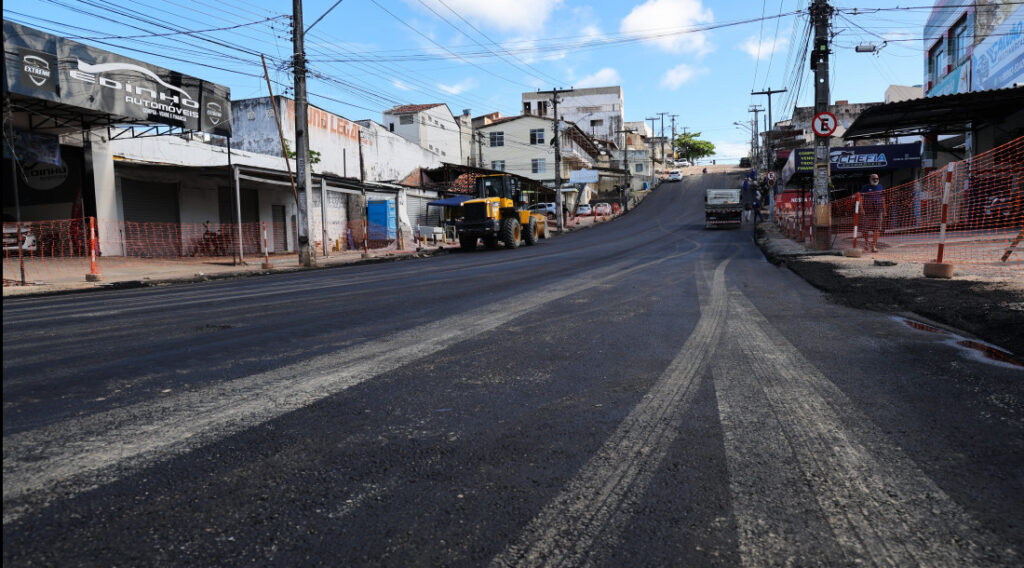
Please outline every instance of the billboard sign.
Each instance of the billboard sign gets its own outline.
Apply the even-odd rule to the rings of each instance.
[[[974,70],[972,80],[972,90],[987,90],[1011,87],[1018,83],[1024,83],[1024,8],[1018,8],[995,28],[993,33],[989,34],[987,38],[975,47],[973,55]]]
[[[832,147],[828,155],[832,174],[848,172],[882,171],[921,167],[921,148],[919,142],[904,144],[843,147]],[[785,184],[796,174],[814,172],[814,150],[810,148],[799,148],[792,152],[782,172],[781,179]]]
[[[4,89],[12,93],[108,114],[117,119],[144,121],[230,136],[231,132],[230,92],[228,88],[196,78],[52,35],[5,20],[3,35],[5,62]]]
[[[594,183],[598,182],[599,174],[597,170],[593,169],[581,169],[577,170],[570,170],[570,183],[579,184],[590,183]]]

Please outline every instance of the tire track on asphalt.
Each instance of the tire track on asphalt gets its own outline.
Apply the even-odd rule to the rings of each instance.
[[[562,298],[697,251],[702,246],[696,242],[690,250],[631,266],[626,261],[573,275],[574,283],[555,283],[532,292],[527,292],[463,313],[300,364],[146,402],[5,437],[3,449],[3,477],[4,525],[51,503],[117,480],[149,465],[176,456],[266,422],[492,330]]]
[[[696,392],[696,378],[713,356],[725,319],[726,307],[725,269],[729,262],[727,258],[715,268],[709,298],[701,303],[702,314],[696,326],[676,356],[654,385],[597,452],[566,485],[564,489],[528,524],[516,540],[490,562],[491,566],[574,566],[592,563],[600,555],[601,549],[616,541],[678,433],[678,424]]]
[[[853,402],[782,337],[739,290],[731,291],[729,318],[723,344],[728,346],[712,366],[724,437],[734,512],[739,530],[740,553],[744,566],[849,564],[947,566],[1010,565],[1021,562],[1017,554],[989,533],[897,447],[868,417],[857,411]]]

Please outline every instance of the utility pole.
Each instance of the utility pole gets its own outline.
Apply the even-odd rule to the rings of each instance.
[[[297,203],[297,224],[299,265],[309,268],[313,263],[309,240],[308,199],[311,190],[309,161],[308,116],[306,84],[306,73],[304,47],[304,31],[302,13],[302,0],[293,0],[293,51],[295,106],[296,174],[296,185],[298,190]]]
[[[653,188],[655,179],[655,171],[654,148],[654,141],[652,136],[650,144],[651,165],[650,180],[650,187]],[[652,135],[655,131],[655,127],[654,122],[659,119],[656,117],[647,117],[646,120],[651,122],[651,129]]]
[[[788,89],[782,89],[776,90],[769,89],[762,91],[751,91],[752,95],[768,95],[768,110],[767,119],[768,121],[766,129],[765,149],[767,160],[767,168],[772,170],[773,160],[773,145],[771,141],[771,132],[774,127],[772,115],[772,95],[774,94],[787,92]]]
[[[616,133],[622,133],[626,142],[623,148],[623,163],[626,174],[625,175],[625,186],[623,189],[623,207],[627,212],[629,209],[629,194],[631,190],[631,169],[629,160],[628,135],[635,132],[634,130],[617,130]]]
[[[558,104],[561,100],[557,97],[559,93],[572,92],[573,89],[562,89],[556,88],[549,91],[538,91],[539,94],[552,96],[553,110],[553,139],[555,158],[555,179],[557,228],[560,233],[564,230],[563,205],[563,197],[561,185],[562,181],[561,174],[560,130],[559,125]]]
[[[661,122],[661,129],[660,133],[661,143],[661,154],[662,160],[663,170],[665,169],[665,165],[667,160],[665,152],[665,145],[666,137],[665,139],[664,120],[665,116],[670,113],[665,112],[656,113],[660,116]]]
[[[833,10],[827,0],[814,0],[809,7],[811,19],[815,33],[810,65],[815,75],[815,116],[827,111],[830,101],[829,82],[829,62],[830,48],[829,27]],[[831,240],[830,228],[831,222],[830,197],[829,193],[830,165],[829,156],[830,136],[815,136],[813,187],[814,204],[813,221],[813,240],[812,245],[815,250],[826,250],[830,248]]]
[[[758,158],[760,155],[760,145],[758,124],[758,113],[763,112],[763,109],[758,105],[752,105],[748,110],[748,112],[753,112],[754,114],[752,134],[753,138],[752,150],[754,163],[757,164]]]
[[[673,150],[673,159],[677,159],[678,157],[676,153],[676,118],[680,115],[676,114],[670,114],[671,122],[671,146]]]

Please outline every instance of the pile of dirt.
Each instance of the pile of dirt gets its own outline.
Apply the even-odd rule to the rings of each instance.
[[[1024,283],[953,278],[949,280],[925,278],[921,266],[907,263],[889,270],[852,270],[845,258],[830,256],[785,256],[773,254],[770,248],[763,248],[769,261],[786,266],[812,285],[826,293],[832,301],[847,306],[893,314],[909,312],[967,333],[1020,356],[1024,356]]]

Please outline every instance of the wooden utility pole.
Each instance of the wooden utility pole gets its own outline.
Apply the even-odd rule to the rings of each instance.
[[[559,125],[558,104],[561,100],[557,97],[559,93],[572,92],[573,89],[562,89],[556,88],[549,91],[538,91],[538,94],[548,95],[552,95],[553,113],[553,136],[552,143],[554,144],[555,160],[555,182],[557,218],[557,227],[559,232],[564,231],[563,202],[561,170],[560,131]]]
[[[813,185],[814,206],[813,221],[814,230],[812,247],[816,250],[826,250],[830,248],[831,242],[830,228],[831,224],[830,196],[829,192],[830,170],[829,150],[830,146],[830,136],[822,136],[815,134]],[[810,6],[810,13],[815,34],[810,64],[815,76],[815,116],[827,110],[830,102],[829,81],[829,62],[830,48],[829,27],[833,9],[826,0],[814,0]]]
[[[293,0],[293,64],[294,68],[295,112],[296,166],[296,185],[298,190],[297,209],[297,224],[299,265],[307,267],[313,266],[313,262],[309,239],[308,200],[311,191],[309,162],[308,115],[306,85],[306,72],[304,48],[304,32],[302,14],[302,0]]]

